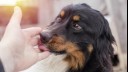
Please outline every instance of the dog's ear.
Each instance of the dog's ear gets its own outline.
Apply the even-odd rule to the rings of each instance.
[[[86,7],[91,8],[90,6],[84,3],[80,4]]]
[[[94,47],[97,59],[98,59],[100,63],[103,67],[107,66],[108,67],[107,65],[111,65],[111,56],[113,56],[113,49],[114,51],[112,44],[115,43],[115,40],[110,29],[108,21],[104,18],[104,16],[99,13],[101,17],[101,21],[103,22],[101,22],[103,27],[102,28],[101,34],[99,36],[95,41],[94,43]]]

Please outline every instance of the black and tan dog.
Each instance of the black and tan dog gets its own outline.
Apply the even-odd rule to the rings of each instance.
[[[55,56],[51,56],[52,58],[52,59],[49,63],[51,64],[48,66],[52,66],[53,64],[53,67],[47,69],[52,70],[50,71],[47,70],[46,72],[113,72],[112,67],[111,57],[113,56],[113,49],[112,45],[115,41],[110,29],[109,25],[107,21],[99,11],[93,9],[89,6],[86,4],[78,4],[74,5],[70,5],[65,7],[51,24],[42,32],[41,37],[42,42],[47,46],[54,55]],[[54,61],[54,60],[56,60],[55,64]],[[57,63],[57,59],[59,59],[58,61]],[[48,57],[47,62],[49,59]],[[46,65],[47,66],[48,62]]]

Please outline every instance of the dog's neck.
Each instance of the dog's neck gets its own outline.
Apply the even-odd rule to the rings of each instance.
[[[53,54],[46,59],[36,64],[27,70],[23,71],[24,72],[66,72],[68,68],[68,63],[62,60],[64,59],[66,55],[57,55]]]

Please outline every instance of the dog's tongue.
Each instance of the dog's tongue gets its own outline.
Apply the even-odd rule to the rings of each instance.
[[[39,47],[40,51],[44,52],[42,51],[49,51],[48,47],[47,49],[46,47],[39,39],[38,44],[38,49]]]
[[[49,49],[42,45],[40,46],[38,46],[41,52],[42,51],[49,51]]]

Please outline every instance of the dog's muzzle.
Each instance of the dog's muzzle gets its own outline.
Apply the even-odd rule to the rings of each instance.
[[[52,34],[49,32],[51,31],[45,30],[44,29],[40,35],[42,43],[46,43],[52,38]]]

